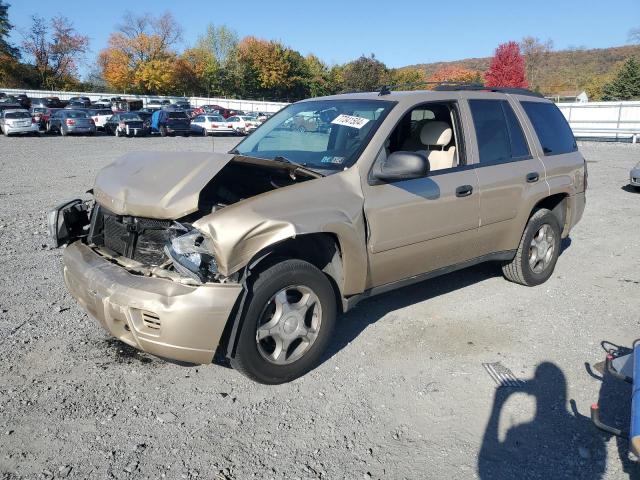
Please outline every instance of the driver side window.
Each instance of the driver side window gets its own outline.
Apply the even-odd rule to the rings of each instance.
[[[386,156],[397,151],[406,151],[423,153],[429,160],[430,172],[455,168],[465,164],[463,152],[461,135],[458,128],[459,123],[457,111],[453,102],[434,102],[420,105],[407,112],[392,132],[385,145]]]

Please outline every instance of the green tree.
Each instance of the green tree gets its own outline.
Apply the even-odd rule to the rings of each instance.
[[[239,38],[236,32],[225,25],[217,26],[209,24],[204,35],[199,37],[193,50],[201,65],[200,82],[209,94],[232,96],[239,83],[239,75],[237,58]]]
[[[615,78],[609,83],[602,88],[602,99],[605,101],[620,100],[630,100],[640,98],[640,63],[633,57],[629,57],[620,68],[616,74]]]
[[[334,92],[331,80],[330,71],[326,64],[313,54],[309,54],[305,59],[308,75],[307,82],[310,96],[313,97],[328,95]]]
[[[344,90],[349,91],[372,91],[377,90],[388,81],[388,71],[386,65],[375,58],[375,54],[371,54],[371,56],[367,57],[363,55],[357,59],[345,65],[342,73]]]

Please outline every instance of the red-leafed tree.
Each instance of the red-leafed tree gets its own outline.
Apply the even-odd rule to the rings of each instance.
[[[488,87],[503,87],[528,88],[528,83],[526,77],[525,60],[521,53],[517,42],[512,41],[499,45],[492,60],[489,68],[485,74],[485,85]]]

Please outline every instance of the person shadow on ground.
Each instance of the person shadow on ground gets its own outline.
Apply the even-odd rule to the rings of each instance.
[[[595,428],[588,417],[579,414],[574,407],[574,413],[568,412],[566,380],[560,368],[549,362],[544,362],[537,367],[533,378],[524,382],[518,387],[499,386],[496,391],[492,411],[485,432],[478,459],[478,474],[481,479],[489,480],[512,479],[575,479],[596,480],[602,478],[606,464],[606,449],[602,433]],[[536,405],[535,416],[530,422],[510,427],[501,440],[500,420],[509,414],[505,405],[510,396],[517,393],[534,396]]]

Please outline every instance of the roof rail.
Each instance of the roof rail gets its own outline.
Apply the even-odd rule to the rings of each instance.
[[[545,98],[542,94],[524,88],[502,87],[489,87],[476,83],[466,83],[444,82],[434,87],[434,91],[484,91],[515,94],[538,97],[539,98]]]

